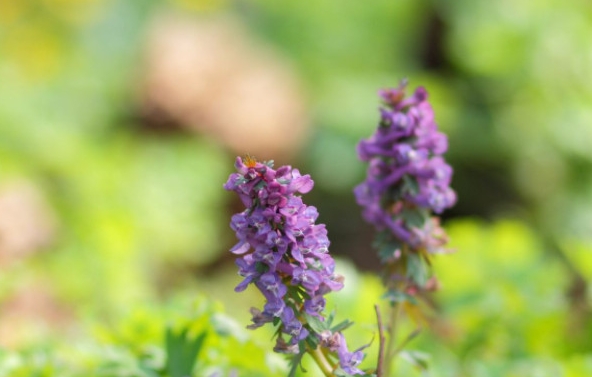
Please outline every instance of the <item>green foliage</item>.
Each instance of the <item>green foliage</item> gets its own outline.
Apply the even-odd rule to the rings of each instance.
[[[0,377],[36,376],[43,377],[76,377],[80,376],[105,377],[197,377],[220,375],[226,376],[234,370],[241,370],[240,376],[258,376],[269,377],[283,375],[286,367],[268,354],[267,344],[262,345],[255,341],[232,319],[223,313],[216,304],[200,299],[194,305],[194,309],[188,312],[186,304],[170,303],[166,310],[138,310],[115,326],[101,326],[95,329],[95,338],[71,345],[57,343],[46,349],[34,348],[30,351],[17,352],[0,349]]]
[[[515,221],[503,221],[492,224],[464,220],[450,223],[448,227],[456,253],[440,256],[434,260],[434,269],[444,287],[436,295],[440,308],[431,332],[423,332],[413,340],[411,347],[430,355],[430,376],[576,376],[591,373],[590,354],[572,352],[569,343],[573,310],[563,296],[567,282],[561,265],[540,251],[541,244],[527,227]],[[0,355],[0,370],[4,376],[147,376],[180,376],[193,368],[193,376],[206,376],[238,370],[241,376],[260,376],[303,375],[296,362],[289,371],[285,362],[270,353],[268,339],[253,339],[259,332],[247,332],[216,305],[201,299],[190,312],[185,304],[169,303],[164,310],[138,309],[114,326],[101,326],[95,329],[95,340],[69,345],[58,343],[47,349],[36,348],[17,352],[4,350]],[[348,329],[348,343],[363,344],[376,333],[376,323],[371,308],[384,290],[377,277],[361,275],[340,261],[337,268],[345,274],[346,288],[329,299],[328,307],[340,312],[349,307],[348,316],[359,324]],[[425,369],[426,358],[421,354],[405,353],[396,365],[401,374],[413,376]],[[369,348],[365,367],[371,367],[377,356],[377,343]],[[342,331],[350,322],[333,325],[332,320],[326,325]],[[302,366],[311,373],[316,369],[305,357]],[[311,322],[321,332],[325,325]],[[400,331],[403,335],[412,329],[405,326]],[[357,302],[353,308],[346,303]],[[246,306],[233,310],[247,310]]]
[[[421,376],[429,354],[429,375],[437,377],[459,376],[463,377],[518,376],[567,376],[586,375],[592,372],[589,349],[573,349],[579,333],[589,332],[589,323],[573,321],[578,317],[578,306],[566,299],[565,292],[570,285],[569,274],[564,264],[552,255],[545,252],[543,244],[531,229],[517,221],[505,220],[492,223],[475,220],[460,220],[445,224],[451,240],[450,246],[455,252],[436,256],[432,260],[433,270],[443,287],[432,296],[437,303],[428,316],[431,330],[425,329],[410,342],[406,350],[420,350],[420,354],[406,353],[395,364],[398,375]],[[334,305],[339,312],[348,301],[357,303],[348,313],[357,325],[348,330],[348,343],[364,344],[372,333],[376,334],[376,319],[372,314],[372,301],[381,302],[378,298],[384,291],[377,276],[360,274],[347,268],[347,264],[340,263],[337,268],[345,273],[346,288],[329,299],[329,307]],[[585,260],[586,249],[571,248],[571,256]],[[413,334],[414,325],[408,322],[400,329],[399,334]],[[368,360],[377,360],[377,343],[368,349]]]
[[[167,328],[166,333],[166,353],[167,357],[166,364],[166,372],[172,377],[182,377],[191,375],[197,358],[202,347],[208,332],[203,332],[193,338],[189,336],[187,328],[183,329],[178,333],[173,332],[172,328]]]

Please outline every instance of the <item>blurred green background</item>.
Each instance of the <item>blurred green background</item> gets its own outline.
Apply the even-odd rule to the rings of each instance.
[[[356,159],[355,144],[372,133],[378,118],[377,90],[409,78],[410,87],[426,86],[440,127],[449,137],[448,160],[452,166],[459,203],[443,217],[456,253],[436,258],[433,269],[443,283],[428,317],[431,325],[410,347],[430,355],[429,376],[592,376],[592,43],[592,3],[587,0],[446,0],[301,1],[243,0],[0,0],[0,348],[0,376],[92,376],[150,376],[139,359],[162,365],[165,323],[191,323],[195,327],[215,327],[196,366],[195,376],[230,375],[239,368],[242,376],[283,376],[287,369],[281,357],[270,354],[269,331],[246,332],[250,307],[262,303],[255,290],[236,295],[232,288],[240,281],[228,250],[235,240],[228,226],[231,214],[242,210],[235,197],[222,189],[236,155],[252,155],[297,167],[317,184],[304,201],[319,208],[321,222],[326,223],[340,272],[346,275],[346,289],[334,295],[329,307],[357,322],[350,331],[352,347],[370,341],[376,328],[373,307],[381,295],[377,259],[371,249],[372,229],[363,223],[351,189],[364,178],[365,166]],[[422,375],[423,371],[403,361],[397,364],[402,376]],[[364,367],[372,367],[377,352],[373,343]]]

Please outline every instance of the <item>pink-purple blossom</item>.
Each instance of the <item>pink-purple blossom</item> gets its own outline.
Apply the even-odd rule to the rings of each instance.
[[[244,279],[234,288],[239,293],[253,283],[266,299],[263,309],[251,309],[252,323],[248,328],[256,328],[271,322],[279,326],[274,351],[284,353],[300,353],[305,345],[304,340],[313,336],[309,343],[322,345],[321,336],[309,322],[307,316],[321,322],[325,321],[324,311],[326,302],[324,295],[343,288],[343,278],[335,273],[335,263],[328,250],[330,244],[324,224],[317,224],[318,212],[315,207],[305,205],[300,196],[310,191],[314,184],[309,175],[301,175],[299,171],[288,166],[283,166],[275,170],[271,162],[259,162],[250,157],[243,159],[238,156],[235,163],[236,173],[231,174],[223,188],[237,193],[245,206],[245,210],[232,216],[230,226],[235,232],[239,242],[229,250],[238,256],[236,260],[239,275]],[[357,366],[363,357],[362,351],[349,352],[345,344],[345,339],[339,331],[335,333],[339,340],[338,346],[328,350],[340,359],[340,367],[349,374],[364,374]]]

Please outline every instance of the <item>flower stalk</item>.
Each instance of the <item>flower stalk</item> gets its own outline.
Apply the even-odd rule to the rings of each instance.
[[[316,348],[309,351],[310,354],[315,361],[318,366],[321,370],[325,377],[334,377],[333,371],[334,369],[329,362],[324,354],[320,348]]]
[[[387,329],[388,331],[388,341],[385,354],[386,356],[383,360],[382,370],[386,371],[385,372],[385,376],[391,376],[391,371],[393,364],[395,358],[398,350],[396,342],[397,338],[397,334],[398,320],[400,311],[400,307],[399,303],[393,303],[389,309],[389,320]]]

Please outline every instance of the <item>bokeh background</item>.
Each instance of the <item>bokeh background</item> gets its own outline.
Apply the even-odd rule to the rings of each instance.
[[[294,166],[313,177],[317,185],[304,201],[318,208],[348,287],[330,302],[340,316],[356,320],[349,343],[361,345],[371,340],[376,328],[372,305],[382,294],[370,227],[363,223],[351,189],[364,178],[365,167],[356,157],[355,143],[371,134],[378,120],[378,89],[397,85],[401,79],[427,87],[440,129],[449,136],[448,160],[455,170],[453,184],[460,201],[443,219],[456,253],[436,258],[433,268],[443,287],[434,297],[423,333],[409,345],[429,356],[429,376],[592,376],[592,3],[587,0],[449,0],[297,1],[245,0],[1,0],[0,5],[0,348],[0,376],[60,375],[149,376],[137,360],[162,361],[161,343],[164,325],[176,318],[218,326],[196,368],[196,377],[240,368],[246,376],[284,376],[287,368],[281,357],[270,356],[269,333],[243,330],[249,319],[248,308],[261,302],[255,291],[237,295],[232,288],[240,281],[228,251],[235,239],[227,224],[232,214],[242,209],[234,196],[222,189],[237,154]],[[415,357],[397,364],[404,375],[425,374]],[[376,354],[374,342],[364,366],[371,367]]]

